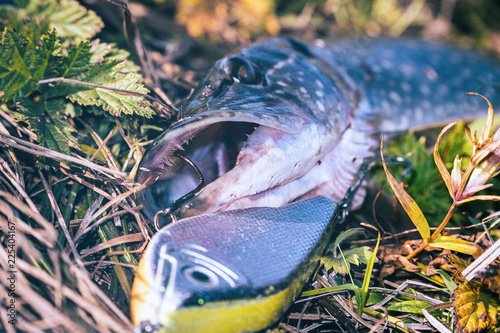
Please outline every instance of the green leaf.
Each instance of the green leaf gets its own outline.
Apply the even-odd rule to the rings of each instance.
[[[54,59],[54,55],[60,51],[59,37],[54,30],[47,35],[43,35],[39,44],[35,45],[32,41],[27,39],[20,33],[5,29],[2,34],[0,45],[0,90],[4,92],[4,99],[7,101],[25,97],[37,89],[37,82],[43,78],[50,67],[49,65]]]
[[[361,263],[367,264],[372,254],[369,247],[366,246],[358,247],[344,251],[341,254],[337,255],[337,250],[342,242],[357,235],[364,235],[364,230],[361,228],[354,228],[342,232],[338,235],[333,243],[329,245],[326,253],[331,253],[331,255],[326,255],[321,258],[321,263],[328,270],[332,269],[336,272],[342,275],[347,274],[350,269],[350,264],[358,265]]]
[[[64,62],[61,63],[59,68],[56,69],[57,74],[55,77],[60,77],[71,78],[91,70],[92,67],[95,67],[95,64],[91,64],[92,55],[90,51],[91,50],[90,41],[84,41],[69,49],[67,57],[65,57]]]
[[[123,72],[133,72],[140,73],[141,68],[131,61],[129,60],[130,54],[127,50],[120,49],[113,43],[107,43],[101,42],[97,39],[90,42],[91,48],[91,57],[90,61],[96,63],[102,62],[105,58],[117,60],[121,60],[124,64],[121,70]]]
[[[430,303],[424,301],[416,300],[409,300],[411,301],[406,301],[396,302],[392,304],[388,307],[389,310],[394,311],[409,313],[414,313],[423,314],[422,309],[423,309],[431,305]]]
[[[435,270],[441,277],[445,285],[451,293],[452,292],[457,288],[457,285],[453,280],[446,272],[441,269],[435,269]]]
[[[39,21],[46,21],[53,28],[64,38],[72,41],[89,39],[96,35],[104,26],[102,20],[92,11],[80,5],[78,1],[74,0],[60,0],[56,1],[50,0],[36,0],[30,2],[29,6],[19,14],[23,16],[29,16]]]
[[[140,75],[133,73],[121,74],[123,73],[117,73],[106,78],[102,73],[97,77],[92,77],[86,78],[93,83],[101,85],[107,88],[98,87],[82,90],[69,95],[70,100],[81,105],[94,105],[99,106],[110,113],[115,116],[120,116],[122,112],[129,115],[136,114],[146,117],[150,117],[155,113],[151,108],[151,103],[147,100],[141,97],[129,95],[115,91],[106,88],[126,90],[145,94],[149,92],[141,83],[142,79]],[[111,73],[116,69],[108,69]],[[118,63],[117,67],[121,66]]]
[[[109,45],[86,41],[74,44],[66,43],[64,49],[61,45],[61,37],[55,30],[47,31],[48,27],[47,20],[53,22],[65,22],[67,29],[64,35],[69,36],[69,30],[73,29],[77,38],[83,38],[79,26],[92,20],[87,11],[72,0],[62,0],[60,9],[68,15],[67,22],[56,16],[49,19],[47,15],[54,11],[56,2],[42,0],[31,2],[25,10],[19,10],[18,17],[10,13],[7,18],[0,20],[5,27],[0,40],[0,89],[3,93],[2,99],[8,104],[19,103],[15,116],[18,121],[26,121],[37,136],[42,145],[59,152],[70,154],[70,147],[78,147],[78,143],[74,135],[75,131],[67,121],[67,117],[79,117],[83,111],[81,106],[97,106],[113,115],[134,114],[149,117],[154,113],[148,100],[138,94],[149,93],[142,83],[142,77],[133,71],[138,69],[125,59],[129,54]],[[81,84],[56,84],[59,78],[99,86],[85,86]],[[21,13],[28,13],[34,16],[28,19],[20,19]],[[54,84],[39,84],[44,80],[48,80]],[[67,6],[74,4],[78,5],[73,10]],[[68,103],[68,98],[76,104]]]
[[[337,252],[336,252],[339,245],[347,239],[360,235],[365,235],[364,230],[363,228],[352,228],[354,229],[349,229],[340,233],[336,238],[334,242],[329,245],[326,252],[332,252],[333,256],[337,256]]]
[[[65,119],[63,115],[65,104],[62,99],[55,99],[47,101],[41,101],[37,103],[27,98],[20,100],[20,107],[19,111],[14,113],[16,120],[24,121],[28,122],[30,128],[37,133],[37,138],[43,146],[62,153],[70,155],[70,147],[78,147],[77,139],[73,135],[76,131]]]
[[[374,264],[377,260],[376,253],[377,255],[379,245],[380,243],[380,234],[379,232],[377,242],[374,250],[372,254],[369,259],[365,273],[362,286],[362,302],[360,305],[361,310],[365,306],[368,293],[369,285],[374,265]]]
[[[362,247],[355,248],[343,251],[343,255],[335,256],[323,256],[320,261],[325,267],[328,270],[332,269],[339,274],[344,275],[350,270],[350,264],[360,265],[360,263],[367,264],[372,253],[367,245]]]

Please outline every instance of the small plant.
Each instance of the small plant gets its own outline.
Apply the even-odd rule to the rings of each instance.
[[[453,201],[446,215],[436,230],[431,234],[430,226],[420,208],[399,182],[391,175],[384,161],[381,144],[381,152],[384,169],[390,185],[399,201],[416,227],[422,239],[419,245],[405,258],[409,260],[414,259],[420,252],[429,247],[439,248],[456,251],[476,258],[484,252],[480,246],[472,242],[443,235],[442,232],[459,206],[477,200],[485,200],[500,201],[500,196],[492,195],[477,195],[478,192],[491,186],[486,183],[500,172],[500,129],[493,134],[493,128],[494,112],[490,102],[484,97],[475,93],[468,94],[482,97],[488,104],[488,117],[478,138],[477,132],[473,136],[469,128],[465,127],[466,133],[472,144],[472,152],[465,172],[462,167],[462,157],[456,155],[451,172],[449,172],[442,160],[438,150],[440,142],[444,134],[458,122],[451,122],[440,132],[433,151],[434,160],[451,197]],[[460,330],[466,332],[477,332],[494,328],[497,323],[498,311],[500,307],[494,286],[497,280],[485,279],[478,281],[466,281],[461,273],[468,264],[454,255],[448,257],[455,270],[454,278],[458,284],[454,292],[454,300],[453,304]]]
[[[494,117],[494,111],[489,101],[484,97],[475,93],[468,93],[479,96],[488,101],[488,117],[479,137],[476,132],[473,137],[469,128],[465,127],[473,148],[469,163],[465,171],[462,170],[462,159],[457,154],[451,174],[447,169],[441,158],[438,150],[440,141],[444,134],[458,122],[453,122],[447,125],[441,132],[434,147],[434,160],[453,200],[447,214],[431,236],[429,225],[421,210],[412,197],[407,194],[403,187],[389,172],[383,158],[383,145],[381,145],[381,152],[384,169],[390,185],[399,201],[417,228],[423,240],[422,244],[406,258],[412,259],[428,246],[452,250],[476,256],[484,252],[479,246],[470,242],[441,235],[441,233],[458,207],[465,203],[477,200],[489,200],[500,201],[500,196],[490,195],[476,195],[476,193],[490,186],[487,182],[499,173],[500,163],[500,129],[492,136],[492,129]]]

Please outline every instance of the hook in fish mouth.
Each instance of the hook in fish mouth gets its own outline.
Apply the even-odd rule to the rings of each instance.
[[[193,128],[183,128],[190,133],[178,135],[174,140],[170,138],[166,141],[157,140],[158,144],[153,144],[145,154],[138,173],[137,180],[141,183],[152,182],[147,188],[138,194],[138,201],[145,206],[143,210],[149,219],[153,221],[157,229],[173,221],[177,220],[180,209],[196,196],[205,185],[224,175],[236,165],[239,154],[247,139],[259,125],[254,123],[232,122],[221,122],[207,127],[197,126]],[[170,149],[169,145],[173,140],[177,141],[174,149]]]
[[[194,170],[197,175],[199,179],[199,183],[197,187],[180,198],[176,200],[169,206],[166,209],[158,211],[155,215],[153,220],[156,230],[158,231],[165,225],[160,225],[160,218],[163,216],[169,216],[170,222],[174,222],[177,220],[177,216],[173,213],[187,201],[197,194],[203,187],[205,183],[203,176],[201,172],[197,166],[188,158],[176,151],[173,155],[183,160]]]

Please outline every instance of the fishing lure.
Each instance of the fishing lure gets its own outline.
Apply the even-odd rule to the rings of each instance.
[[[337,220],[339,206],[329,199],[319,196],[276,208],[262,207],[209,214],[183,219],[164,228],[155,236],[139,266],[132,292],[132,320],[140,325],[138,331],[181,332],[252,332],[262,330],[277,321],[295,298],[299,295],[303,285],[317,268],[320,257],[324,251]]]

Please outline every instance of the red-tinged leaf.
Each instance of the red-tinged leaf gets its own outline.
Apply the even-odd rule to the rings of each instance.
[[[431,246],[451,250],[470,255],[476,257],[483,253],[484,251],[480,246],[474,243],[470,242],[460,239],[453,238],[448,236],[439,236],[428,244]]]
[[[442,160],[439,154],[439,145],[440,141],[445,133],[452,127],[458,123],[456,121],[449,124],[444,128],[443,129],[439,135],[435,145],[434,148],[434,154],[433,152],[435,162],[442,177],[448,189],[451,198],[454,198],[454,194],[453,192],[451,180],[451,176],[445,165]]]
[[[477,93],[473,92],[467,92],[468,95],[475,95],[480,97],[485,100],[488,104],[488,114],[486,122],[481,132],[479,139],[479,143],[481,144],[485,142],[491,135],[493,126],[494,116],[494,111],[490,102],[487,98]]]
[[[404,209],[407,213],[419,232],[424,241],[427,242],[430,236],[430,230],[429,225],[424,215],[419,207],[413,199],[404,189],[401,185],[392,175],[388,170],[384,160],[383,153],[383,139],[382,141],[380,151],[383,165],[386,175],[390,185],[399,201]]]

